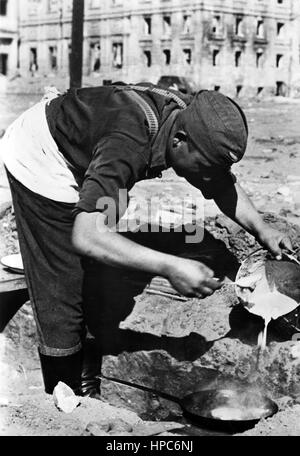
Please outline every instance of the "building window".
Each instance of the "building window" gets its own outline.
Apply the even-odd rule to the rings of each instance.
[[[262,93],[264,89],[265,88],[261,86],[257,88],[257,96],[260,96]]]
[[[12,38],[6,38],[2,37],[4,38],[0,38],[0,45],[11,45],[13,40]]]
[[[71,68],[71,64],[72,50],[72,44],[70,43],[68,43],[68,65],[69,69]]]
[[[146,65],[147,67],[151,67],[152,63],[152,58],[151,51],[147,50],[143,52],[145,53],[144,54],[146,59]]]
[[[264,38],[264,20],[261,18],[260,17],[257,21],[256,29],[256,33],[257,37],[262,38]]]
[[[55,46],[50,46],[49,49],[49,57],[50,69],[53,70],[57,70],[57,47]]]
[[[66,1],[64,0],[65,7],[66,11],[70,11],[71,12],[73,8],[73,0],[68,0]],[[97,4],[98,2],[100,8],[101,5],[102,0],[101,2],[101,0],[97,0]]]
[[[184,63],[190,65],[192,62],[192,53],[191,49],[183,49],[184,59]]]
[[[286,96],[286,86],[284,82],[282,81],[276,81],[276,96]]]
[[[243,88],[243,86],[241,85],[237,85],[236,88],[236,96],[238,97],[240,95]]]
[[[152,31],[152,22],[151,17],[144,17],[144,34],[147,35],[151,35]]]
[[[163,49],[163,53],[165,57],[165,65],[170,65],[171,61],[171,51],[169,49],[165,49],[164,51]]]
[[[0,74],[5,75],[6,77],[8,70],[8,54],[4,53],[1,53],[0,56]]]
[[[8,1],[6,0],[0,0],[0,15],[2,16],[6,16],[7,14],[7,5]],[[6,54],[2,54],[0,55],[4,55]]]
[[[241,51],[236,51],[235,54],[235,67],[239,67],[241,63],[241,59],[242,53]]]
[[[278,37],[282,37],[283,35],[284,27],[284,23],[278,22],[277,25],[277,35]]]
[[[217,34],[219,34],[221,31],[221,17],[218,15],[217,15],[213,17],[212,24],[212,33]]]
[[[99,42],[95,43],[91,43],[90,48],[90,53],[91,61],[90,59],[91,65],[91,72],[96,73],[97,73],[100,71],[101,63],[101,47]]]
[[[242,25],[243,19],[240,17],[236,17],[235,24],[235,33],[237,36],[241,36],[242,34]]]
[[[123,66],[123,43],[114,43],[113,46],[113,67],[117,69],[121,69]]]
[[[277,54],[276,57],[276,68],[280,68],[282,67],[283,55],[281,54]]]
[[[189,15],[184,15],[183,18],[183,32],[184,34],[188,34],[191,33],[191,16]]]
[[[48,10],[50,13],[54,13],[59,11],[61,5],[60,5],[58,0],[48,0]]]
[[[37,49],[35,48],[30,48],[30,58],[29,71],[30,71],[32,76],[36,75],[35,74],[38,70],[37,52]]]
[[[101,4],[101,0],[91,0],[91,8],[100,8]]]
[[[215,49],[214,51],[213,49],[213,57],[212,62],[213,66],[218,66],[219,64],[219,57],[220,51]]]
[[[163,32],[165,35],[169,35],[171,32],[171,16],[163,16]]]
[[[38,14],[38,11],[41,6],[41,2],[40,2],[37,0],[31,0],[27,2],[28,4],[28,9],[27,7],[28,13],[28,14],[33,16]],[[48,3],[48,10],[50,13],[50,3]]]
[[[262,63],[263,51],[257,51],[256,54],[256,66],[257,68],[261,68],[262,67]]]

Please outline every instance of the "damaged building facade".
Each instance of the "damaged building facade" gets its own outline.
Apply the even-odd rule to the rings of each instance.
[[[10,76],[14,75],[18,66],[18,16],[19,12],[18,7],[18,0],[0,0],[0,74],[6,76]]]
[[[84,60],[84,75],[91,78],[94,84],[119,80],[130,82],[149,80],[154,83],[163,75],[176,75],[192,78],[197,88],[208,88],[222,91],[233,96],[273,94],[282,95],[295,95],[300,87],[299,34],[299,0],[98,0],[85,0]],[[20,67],[22,75],[56,76],[67,77],[71,47],[72,0],[22,0],[20,8]]]

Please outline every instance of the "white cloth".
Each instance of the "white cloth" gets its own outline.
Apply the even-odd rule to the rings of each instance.
[[[63,156],[59,150],[50,132],[46,117],[46,105],[50,100],[44,99],[25,112],[9,126],[0,144],[0,155],[5,165],[11,174],[28,189],[38,194],[55,201],[70,203],[76,203],[79,199],[78,185]]]

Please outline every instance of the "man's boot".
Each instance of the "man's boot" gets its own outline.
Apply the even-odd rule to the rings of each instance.
[[[58,357],[46,356],[40,353],[39,353],[45,388],[45,393],[52,394],[54,389],[58,383],[60,381],[68,385],[73,390],[76,395],[81,395],[81,381],[82,359],[82,350],[70,356]]]
[[[85,341],[83,349],[83,359],[81,379],[81,387],[82,395],[90,397],[96,399],[100,399],[100,378],[98,377],[101,372],[101,356],[94,339],[88,338]]]

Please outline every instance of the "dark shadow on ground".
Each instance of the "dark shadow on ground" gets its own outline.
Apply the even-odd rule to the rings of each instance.
[[[5,293],[0,293],[0,333],[2,333],[7,325],[19,310],[29,299],[28,290],[17,290]]]
[[[85,277],[83,286],[84,312],[89,331],[94,336],[103,355],[117,355],[124,351],[128,352],[158,350],[164,350],[177,360],[184,361],[192,361],[198,359],[212,346],[213,342],[207,342],[205,338],[198,334],[194,333],[182,338],[168,337],[158,337],[154,335],[119,329],[119,324],[129,316],[135,304],[134,298],[141,293],[153,277],[141,272],[124,270],[106,266],[91,260],[84,260]],[[238,259],[228,250],[223,242],[214,238],[209,232],[205,230],[203,241],[198,244],[186,244],[186,232],[183,227],[182,232],[156,233],[147,232],[129,233],[123,234],[128,238],[138,243],[159,251],[202,262],[214,270],[217,277],[227,276],[234,280],[239,265]]]

